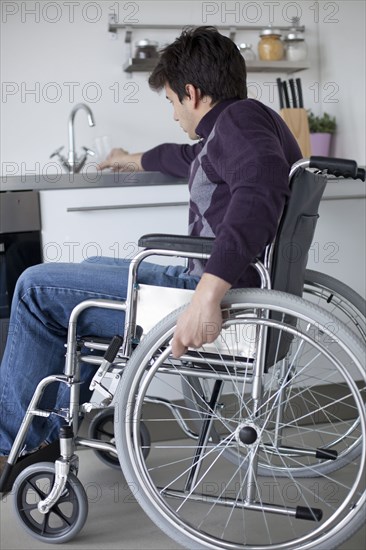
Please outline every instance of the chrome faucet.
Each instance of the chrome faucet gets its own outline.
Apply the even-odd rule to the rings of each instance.
[[[69,148],[68,156],[67,160],[61,153],[61,150],[65,147],[61,147],[51,154],[50,158],[57,156],[61,163],[68,172],[72,173],[76,173],[80,172],[84,165],[88,156],[89,155],[94,156],[95,152],[86,147],[81,147],[84,149],[84,153],[79,159],[75,150],[75,140],[74,121],[77,111],[82,109],[86,111],[88,118],[89,126],[93,127],[95,124],[93,113],[87,104],[79,103],[73,107],[69,117],[68,124]]]

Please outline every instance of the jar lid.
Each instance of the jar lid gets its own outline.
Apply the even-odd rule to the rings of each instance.
[[[285,41],[304,41],[304,37],[302,34],[295,31],[288,33],[285,38]]]
[[[281,37],[282,35],[280,30],[275,28],[273,28],[269,27],[264,29],[260,32],[260,36],[270,36],[272,35]]]
[[[148,46],[152,46],[156,47],[158,46],[158,42],[149,40],[150,39],[141,39],[135,43],[135,45],[141,47]]]

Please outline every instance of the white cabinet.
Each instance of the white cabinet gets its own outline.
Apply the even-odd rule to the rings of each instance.
[[[366,293],[366,264],[365,260],[366,240],[366,201],[365,182],[339,179],[338,181],[329,181],[319,208],[319,219],[312,245],[309,252],[308,267],[328,274],[342,281],[364,297]]]
[[[149,186],[79,189],[48,190],[40,192],[43,256],[44,261],[69,262],[79,262],[87,258],[104,256],[126,258],[131,258],[138,250],[138,240],[141,235],[148,233],[167,233],[186,234],[188,223],[188,190],[186,185],[156,185]]]

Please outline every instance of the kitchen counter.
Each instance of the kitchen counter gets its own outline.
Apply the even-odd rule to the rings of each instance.
[[[0,182],[0,192],[33,190],[42,191],[48,190],[113,188],[124,187],[135,187],[169,185],[187,185],[187,179],[165,175],[159,172],[118,172],[120,173],[106,172],[84,171],[79,174],[50,174],[18,175],[1,177]],[[324,193],[323,200],[329,200],[362,198],[366,197],[366,184],[360,180],[344,179],[340,179],[329,177],[328,184]]]
[[[333,200],[366,198],[366,183],[359,179],[358,180],[329,177],[323,196],[322,200]]]
[[[188,180],[166,175],[159,172],[123,172],[115,173],[108,171],[98,172],[89,170],[85,170],[79,174],[43,174],[3,176],[0,181],[0,192],[9,191],[13,191],[36,190],[40,191],[49,190],[74,189],[126,187],[186,184]]]

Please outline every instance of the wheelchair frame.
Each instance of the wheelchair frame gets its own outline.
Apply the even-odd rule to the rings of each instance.
[[[129,360],[137,337],[136,328],[136,307],[138,288],[136,283],[138,267],[143,260],[152,255],[174,256],[204,260],[209,258],[209,252],[202,252],[202,247],[211,247],[209,240],[197,239],[201,251],[173,250],[158,248],[146,249],[136,255],[130,263],[127,297],[125,303],[107,300],[87,300],[75,307],[70,316],[67,340],[67,347],[64,374],[48,376],[38,384],[9,456],[6,477],[19,456],[27,431],[34,416],[49,416],[53,412],[40,410],[38,404],[47,385],[51,383],[64,383],[70,387],[70,408],[63,413],[68,426],[60,432],[60,459],[55,461],[55,479],[51,490],[47,497],[38,504],[39,511],[44,514],[50,511],[63,493],[70,477],[78,473],[78,460],[74,452],[76,445],[92,448],[95,450],[115,454],[119,456],[114,445],[97,440],[93,440],[73,436],[78,432],[80,411],[87,412],[93,408],[89,403],[80,407],[80,371],[82,362],[100,364],[94,379],[96,387],[104,393],[105,398],[102,403],[102,409],[111,405],[116,390],[121,378],[121,369]],[[125,327],[122,345],[111,345],[103,360],[90,357],[82,358],[78,349],[78,341],[76,333],[78,316],[86,309],[92,307],[103,308],[125,312]],[[261,368],[253,374],[253,385],[252,396],[254,404],[254,416],[259,405],[263,390],[262,380],[266,370],[266,348],[267,334],[271,326],[269,315],[264,310],[260,317],[264,323],[258,322],[257,360]],[[270,271],[273,259],[273,244],[267,248],[263,263],[258,259],[254,265],[260,276],[262,289],[271,290],[271,280]],[[164,399],[157,398],[158,402],[170,408],[182,429],[190,437],[198,439],[203,444],[209,438],[206,426],[204,435],[199,436],[192,431],[176,407],[168,401],[164,403]],[[320,168],[329,167],[329,159],[319,160],[306,159],[294,164],[289,175],[290,182],[299,168],[316,166]],[[353,178],[365,176],[353,165],[338,161],[332,167],[333,173],[353,174]],[[101,383],[108,375],[112,382],[108,389]],[[189,353],[180,359],[187,362],[192,361]],[[253,498],[253,487],[247,493],[248,500]],[[191,485],[195,483],[197,474],[192,474]],[[89,347],[96,349],[98,345],[92,342]],[[66,535],[61,541],[69,540],[72,536]],[[257,465],[257,459],[253,456],[251,462]],[[192,374],[188,367],[187,376]]]

